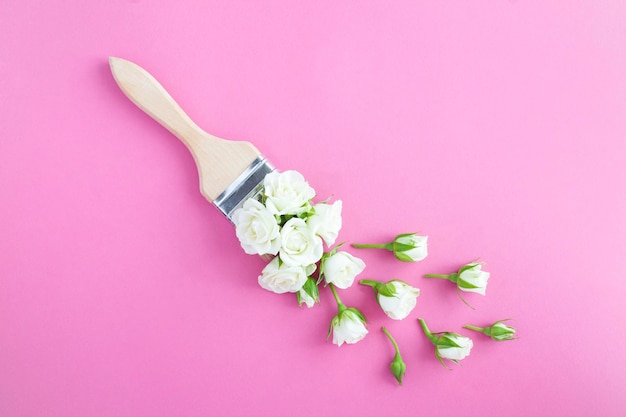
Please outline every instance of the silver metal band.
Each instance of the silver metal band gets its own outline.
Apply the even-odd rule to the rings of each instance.
[[[256,196],[263,189],[263,181],[266,175],[276,169],[263,157],[259,156],[244,170],[234,182],[227,187],[212,203],[232,222],[232,213],[238,208],[249,198]]]

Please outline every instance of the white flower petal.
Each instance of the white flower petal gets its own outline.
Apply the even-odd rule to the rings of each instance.
[[[234,213],[232,219],[236,227],[236,234],[244,251],[248,254],[258,254],[262,255],[267,254],[276,255],[280,247],[280,229],[274,216],[259,202],[253,199],[248,199],[241,208],[237,209]]]
[[[401,320],[407,317],[415,307],[420,293],[420,290],[400,281],[390,281],[396,290],[396,293],[390,297],[379,294],[377,299],[380,306],[387,316],[395,320]]]
[[[333,318],[333,343],[340,347],[343,343],[352,344],[357,343],[367,335],[368,331],[365,325],[354,312],[347,310],[341,313],[340,315]]]
[[[360,259],[344,251],[339,251],[334,254],[326,258],[323,262],[323,275],[327,284],[334,284],[337,288],[346,289],[352,285],[355,279],[365,268],[365,263]]]
[[[316,263],[321,259],[323,252],[323,244],[321,238],[315,235],[307,225],[305,221],[299,218],[292,218],[283,225],[281,232],[281,240],[280,257],[282,261],[291,266],[308,266]]]
[[[259,285],[266,290],[276,293],[298,292],[302,287],[306,281],[307,277],[306,271],[303,267],[286,265],[279,262],[279,258],[275,257],[263,270],[261,275],[258,278]]]

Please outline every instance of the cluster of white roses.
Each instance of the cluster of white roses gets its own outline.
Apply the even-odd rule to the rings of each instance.
[[[274,171],[265,176],[262,193],[245,201],[242,207],[235,211],[232,218],[236,228],[236,234],[245,253],[274,256],[258,277],[259,285],[266,290],[278,293],[295,293],[299,303],[312,307],[319,301],[318,284],[322,281],[331,287],[336,296],[335,288],[348,289],[365,267],[365,263],[360,259],[337,247],[330,249],[335,243],[342,225],[341,213],[343,201],[313,203],[316,193],[299,172],[291,170],[283,172]],[[333,342],[337,344],[354,343],[364,338],[367,333],[364,317],[357,310],[345,308],[332,320]]]
[[[330,288],[338,306],[338,313],[332,318],[329,329],[333,343],[337,345],[357,343],[367,335],[366,320],[360,310],[342,304],[336,288],[346,289],[353,285],[355,279],[365,268],[364,261],[339,248],[344,244],[333,247],[342,225],[342,201],[338,200],[331,204],[327,201],[313,203],[316,193],[300,173],[293,171],[275,172],[266,175],[261,193],[243,203],[232,216],[238,238],[244,251],[249,254],[273,257],[258,277],[259,286],[275,293],[296,293],[298,304],[313,307],[319,300],[319,284],[323,283]],[[388,317],[395,320],[404,320],[414,309],[421,291],[398,278],[385,282],[361,279],[360,284],[372,287],[377,303]],[[424,320],[420,318],[419,322],[426,336],[434,345],[436,358],[445,366],[443,358],[456,362],[469,355],[473,344],[471,339],[452,332],[431,333]],[[398,235],[393,241],[382,244],[352,244],[356,248],[376,248],[391,251],[399,261],[416,262],[426,258],[428,237],[412,233]],[[482,270],[482,263],[470,262],[451,274],[425,274],[424,278],[439,278],[455,283],[459,297],[461,291],[485,294],[489,273]],[[501,321],[484,328],[468,325],[464,328],[484,333],[498,341],[514,339],[515,330]],[[400,384],[406,368],[397,344],[387,329],[383,330],[397,351],[391,366],[392,372]]]

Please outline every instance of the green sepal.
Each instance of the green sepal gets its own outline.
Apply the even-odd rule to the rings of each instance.
[[[472,284],[464,280],[460,279],[459,278],[456,282],[458,286],[462,288],[471,289],[479,288],[481,287]]]
[[[292,218],[297,217],[294,215],[275,215],[278,225],[282,227],[284,224]]]
[[[457,284],[456,291],[456,292],[458,296],[466,306],[468,306],[470,309],[475,310],[475,308],[465,300],[461,293],[460,287]]]
[[[334,246],[332,250],[331,249],[331,254],[335,254],[340,247],[344,246],[347,242],[342,242]]]
[[[330,252],[324,252],[321,257],[319,262],[318,277],[316,283],[318,285],[322,282],[324,275],[324,268],[326,259],[331,255],[332,251]]]
[[[346,244],[346,242],[341,242],[333,247],[329,252],[327,252],[324,254],[326,258],[327,258],[336,254],[339,248]]]
[[[396,288],[395,287],[390,280],[389,282],[380,284],[375,288],[378,293],[379,294],[386,297],[393,297],[397,292]]]
[[[393,361],[391,362],[390,367],[392,373],[400,385],[402,385],[402,381],[403,377],[406,372],[406,365],[401,356],[399,352],[397,352],[394,357]]]
[[[393,251],[396,252],[403,252],[415,249],[416,246],[414,245],[407,244],[395,242],[393,244]]]
[[[443,367],[447,369],[447,370],[451,370],[452,369],[448,367],[441,356],[440,356],[439,352],[435,349],[435,353],[436,357]]]
[[[461,335],[454,333],[449,332],[445,332],[444,334],[437,339],[436,344],[439,348],[439,346],[444,347],[460,347],[462,346],[458,344],[450,337],[461,337]]]
[[[403,262],[414,262],[414,261],[411,257],[407,255],[403,252],[394,251],[395,258]]]
[[[418,234],[418,232],[413,232],[411,233],[405,233],[397,235],[395,239],[396,240],[400,238],[402,238],[410,236],[414,236]]]
[[[328,339],[332,333],[335,324],[336,323],[334,322],[339,320],[339,315],[337,315],[332,318],[332,319],[329,326],[326,339]]]
[[[298,214],[297,217],[302,219],[305,220],[314,215],[315,214],[315,210],[313,205],[309,202],[308,202],[302,207],[308,207],[306,211],[303,212]]]
[[[318,287],[315,280],[314,279],[309,277],[304,284],[302,288],[309,296],[315,300],[319,299],[319,292]]]
[[[481,265],[482,264],[477,262],[473,262],[469,264],[467,264],[465,265],[460,268],[459,269],[457,273],[460,275],[462,273],[468,270],[476,268],[476,267]]]
[[[331,195],[324,200],[318,202],[317,204],[325,204],[330,205],[330,202],[334,196],[335,195]]]
[[[308,294],[316,303],[319,303],[319,291],[316,280],[310,277],[305,281],[302,290]],[[299,306],[302,304],[300,294],[300,292],[297,292],[298,302]]]
[[[351,307],[346,309],[346,310],[350,311],[356,315],[362,323],[367,323],[367,321],[365,317],[358,309]]]

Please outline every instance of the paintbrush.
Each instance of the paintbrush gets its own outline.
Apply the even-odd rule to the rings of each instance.
[[[192,154],[198,169],[201,194],[212,203],[232,222],[232,215],[247,199],[253,198],[262,191],[264,177],[275,169],[251,143],[243,141],[232,141],[219,138],[206,132],[193,122],[171,96],[153,76],[136,64],[120,58],[110,57],[109,62],[114,78],[125,95],[141,109],[182,141]]]

